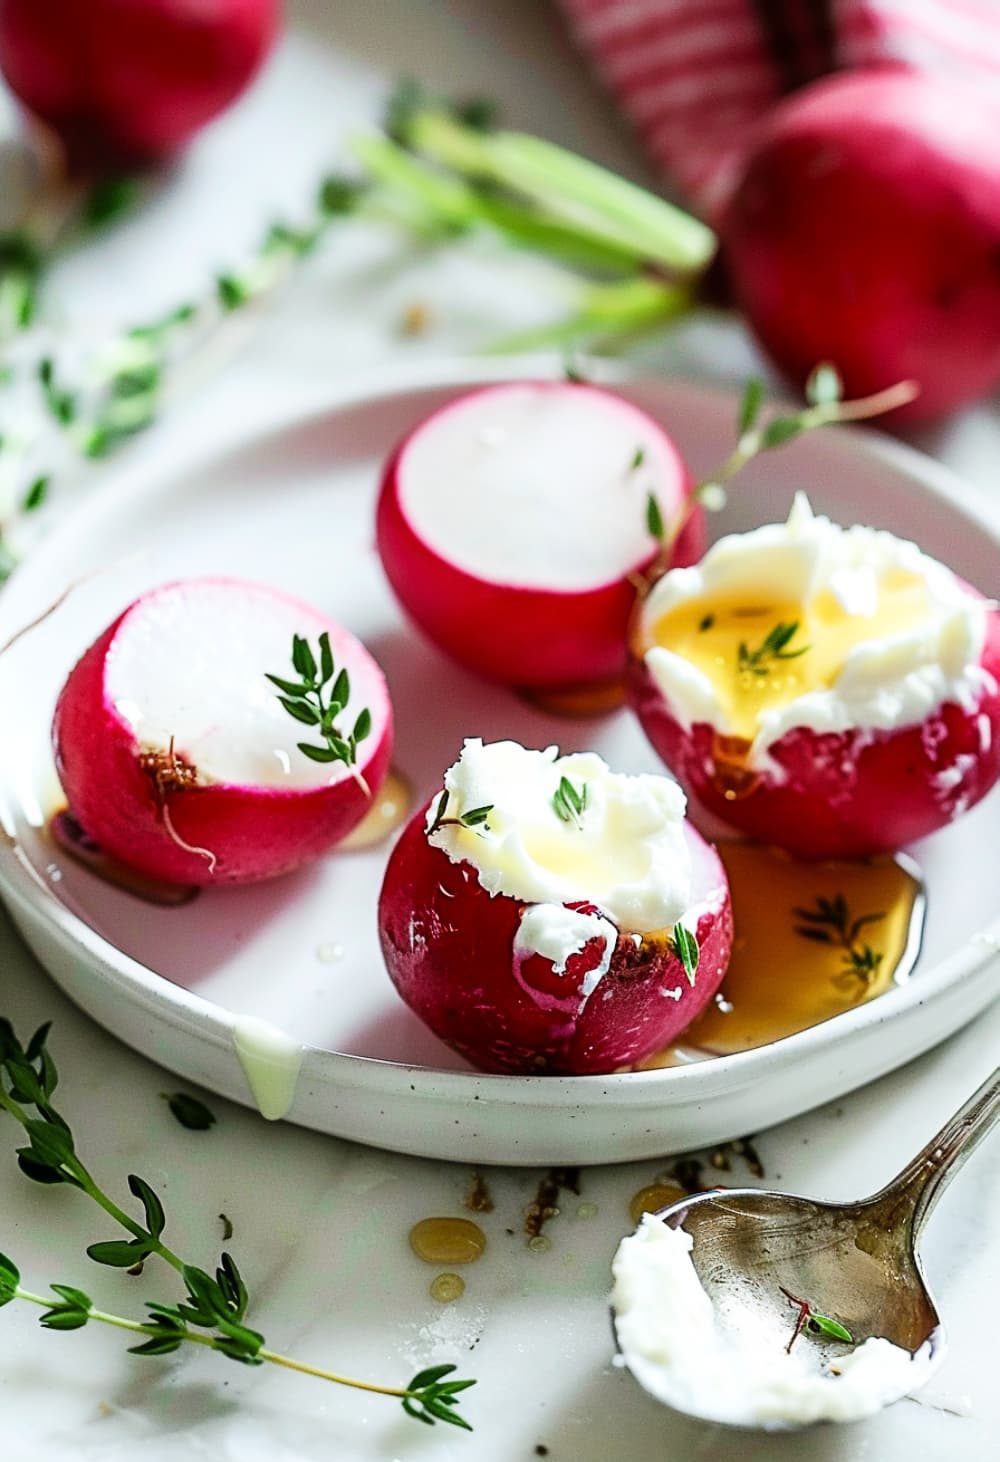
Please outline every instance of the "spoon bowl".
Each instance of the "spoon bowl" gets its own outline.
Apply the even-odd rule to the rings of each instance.
[[[921,1270],[918,1246],[923,1227],[944,1186],[1000,1116],[1000,1072],[999,1068],[890,1184],[871,1197],[852,1203],[833,1203],[759,1189],[718,1189],[685,1198],[654,1215],[657,1220],[688,1235],[693,1245],[690,1257],[698,1282],[710,1300],[720,1343],[737,1352],[779,1355],[793,1346],[815,1376],[836,1374],[839,1362],[869,1339],[880,1338],[913,1355],[914,1365],[896,1369],[897,1382],[880,1392],[877,1405],[888,1405],[922,1385],[945,1356],[944,1330]],[[656,1363],[624,1352],[622,1358],[645,1389],[663,1401]],[[810,1311],[834,1321],[851,1335],[850,1343],[807,1322]],[[716,1423],[741,1424],[705,1405],[685,1405],[686,1413]],[[809,1424],[794,1420],[760,1422],[783,1427]]]

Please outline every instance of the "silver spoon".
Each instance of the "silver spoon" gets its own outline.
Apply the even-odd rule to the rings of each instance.
[[[722,1189],[688,1197],[657,1213],[670,1227],[682,1227],[695,1241],[691,1258],[700,1281],[712,1301],[720,1330],[753,1335],[755,1345],[786,1348],[798,1315],[789,1295],[808,1301],[813,1310],[846,1326],[857,1346],[870,1337],[883,1337],[911,1353],[928,1346],[927,1364],[920,1371],[920,1384],[944,1356],[944,1329],[922,1275],[917,1245],[924,1227],[945,1186],[1000,1117],[1000,1071],[999,1067],[889,1185],[870,1197],[854,1203],[830,1203],[772,1191],[749,1189]],[[794,1341],[820,1373],[845,1353],[844,1344],[806,1326]],[[721,1419],[706,1412],[689,1412],[707,1421]],[[907,1393],[903,1389],[885,1405]]]

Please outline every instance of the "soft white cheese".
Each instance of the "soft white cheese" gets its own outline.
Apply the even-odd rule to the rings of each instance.
[[[813,513],[804,494],[799,493],[787,521],[719,539],[697,566],[670,571],[657,582],[643,606],[643,625],[649,635],[664,614],[687,601],[721,599],[779,588],[782,598],[804,604],[821,591],[831,590],[849,615],[870,616],[876,607],[880,579],[898,570],[921,577],[928,588],[928,615],[924,622],[905,633],[864,642],[851,649],[834,684],[762,711],[747,762],[758,769],[776,771],[767,750],[792,728],[805,727],[822,734],[855,728],[888,730],[919,723],[940,706],[951,701],[972,711],[981,698],[986,679],[979,663],[985,635],[986,604],[970,595],[952,572],[911,543],[887,532],[858,525],[845,529]],[[705,722],[725,735],[733,731],[712,680],[694,664],[666,648],[654,646],[645,653],[645,663],[675,715],[686,726]]]
[[[684,830],[685,798],[679,787],[665,776],[614,774],[597,754],[586,752],[560,757],[556,746],[537,752],[510,740],[488,744],[471,738],[444,779],[449,819],[487,805],[491,808],[486,824],[472,828],[449,825],[427,835],[454,862],[471,864],[485,890],[537,905],[589,902],[622,930],[645,932],[671,926],[684,914],[691,900],[691,861]],[[579,793],[586,788],[586,804],[580,817],[562,820],[553,801],[565,776]],[[538,916],[545,940],[562,955],[568,948],[568,924],[544,932],[545,916]],[[425,826],[430,830],[439,806],[439,795],[432,799]]]
[[[613,1265],[615,1327],[623,1361],[650,1394],[680,1410],[726,1424],[781,1429],[825,1420],[845,1422],[867,1417],[922,1385],[942,1354],[925,1344],[915,1355],[883,1338],[873,1337],[835,1359],[835,1368],[817,1372],[804,1347],[787,1352],[784,1338],[756,1328],[723,1327],[691,1261],[692,1237],[681,1228],[671,1228],[653,1215],[646,1215],[638,1230],[620,1243]],[[796,1315],[790,1308],[789,1335]]]
[[[570,959],[597,938],[602,941],[602,952],[598,964],[586,973],[581,985],[582,1004],[586,1001],[609,968],[618,938],[618,931],[615,925],[601,916],[571,909],[559,904],[531,904],[522,915],[514,945],[514,953],[522,958],[540,955],[551,962],[556,974],[564,974]]]

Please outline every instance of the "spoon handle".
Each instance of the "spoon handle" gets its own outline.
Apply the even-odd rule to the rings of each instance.
[[[908,1216],[914,1239],[918,1237],[938,1199],[950,1180],[979,1143],[1000,1119],[1000,1068],[997,1068],[898,1176],[873,1201],[909,1210]]]

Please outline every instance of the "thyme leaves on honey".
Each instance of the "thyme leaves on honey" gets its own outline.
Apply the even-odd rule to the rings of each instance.
[[[371,711],[366,707],[360,711],[350,732],[346,733],[337,725],[348,704],[351,693],[350,677],[346,668],[337,670],[327,631],[319,635],[318,657],[305,637],[294,635],[291,655],[293,667],[301,679],[293,682],[269,673],[266,678],[282,693],[277,697],[288,714],[301,723],[315,727],[324,744],[298,742],[298,749],[311,760],[322,763],[343,763],[350,767],[357,766],[357,746],[370,735],[372,727]]]
[[[553,809],[560,820],[568,824],[574,824],[578,827],[582,826],[582,815],[587,806],[588,796],[588,786],[583,782],[578,790],[568,777],[562,776],[552,800]]]
[[[760,646],[752,651],[745,641],[741,641],[738,651],[738,668],[740,673],[762,679],[769,675],[775,662],[797,659],[806,653],[811,647],[807,645],[794,649],[787,648],[800,629],[798,621],[777,623],[768,633]]]
[[[451,793],[446,789],[441,793],[436,806],[433,820],[428,830],[429,837],[443,827],[455,826],[473,830],[478,829],[489,831],[488,817],[493,810],[493,804],[484,805],[452,817],[446,815]]]
[[[127,1177],[128,1190],[141,1210],[141,1218],[122,1207],[101,1185],[80,1157],[70,1124],[53,1103],[59,1075],[48,1045],[49,1025],[43,1025],[23,1047],[10,1022],[0,1016],[0,1108],[22,1127],[29,1141],[16,1152],[24,1176],[44,1186],[68,1185],[91,1198],[127,1237],[115,1237],[90,1245],[86,1254],[95,1263],[141,1275],[146,1261],[158,1258],[178,1275],[184,1290],[177,1303],[147,1302],[141,1320],[102,1311],[84,1289],[61,1283],[50,1284],[48,1296],[23,1287],[17,1264],[0,1252],[0,1308],[16,1300],[41,1308],[41,1327],[51,1330],[80,1330],[93,1323],[122,1329],[137,1339],[130,1352],[144,1357],[160,1357],[192,1344],[212,1350],[231,1361],[250,1366],[269,1364],[331,1382],[398,1399],[409,1416],[430,1425],[440,1422],[471,1430],[469,1423],[456,1409],[462,1392],[476,1383],[470,1379],[447,1379],[456,1369],[448,1364],[420,1371],[404,1388],[382,1385],[327,1371],[268,1348],[263,1334],[246,1323],[252,1299],[234,1258],[224,1251],[213,1274],[186,1261],[163,1240],[168,1218],[162,1201],[150,1184],[134,1173]]]
[[[883,954],[861,938],[863,929],[884,919],[884,912],[878,912],[852,917],[847,901],[840,892],[832,897],[817,896],[815,908],[809,909],[796,907],[791,911],[801,923],[794,927],[794,932],[803,938],[841,948],[842,952],[843,977],[860,979],[866,988],[876,976],[884,958]]]
[[[792,1334],[786,1346],[786,1353],[790,1353],[795,1342],[804,1331],[816,1335],[820,1335],[849,1344],[854,1344],[854,1338],[851,1332],[838,1321],[816,1310],[809,1301],[794,1295],[781,1285],[781,1290],[791,1305],[795,1306],[798,1310]]]
[[[694,987],[700,956],[700,950],[696,936],[679,921],[675,926],[668,942],[670,950],[679,960],[690,986]]]

